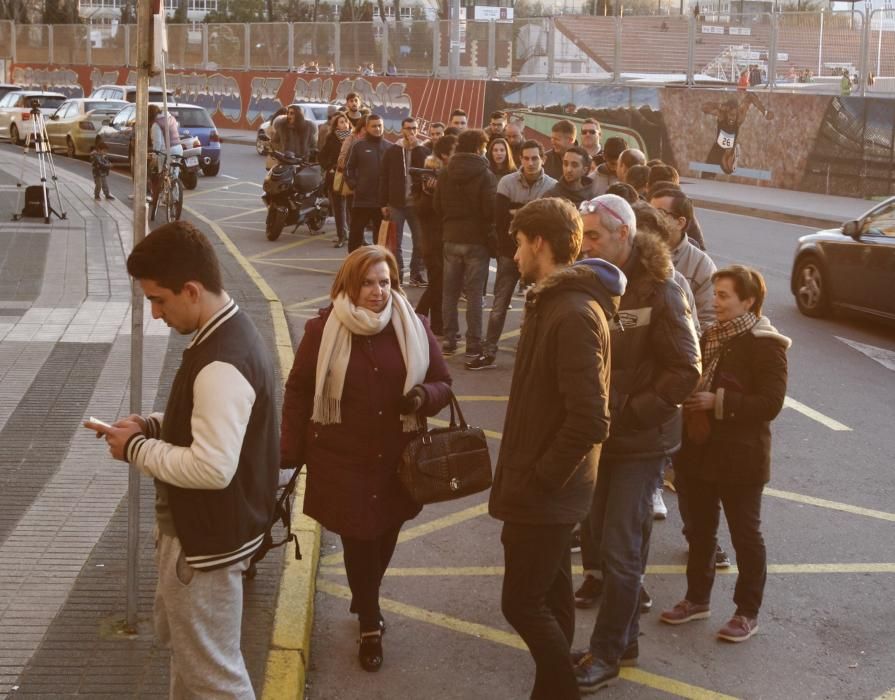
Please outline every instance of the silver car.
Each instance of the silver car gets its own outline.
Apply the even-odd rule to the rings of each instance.
[[[70,158],[89,154],[104,123],[109,121],[128,103],[121,100],[97,100],[86,98],[77,98],[65,101],[46,121],[46,129],[51,148],[55,150],[63,150]]]
[[[51,92],[32,90],[22,90],[7,93],[0,101],[0,138],[8,139],[15,144],[23,143],[26,136],[30,136],[34,127],[31,112],[35,104],[45,118],[54,112],[67,98],[64,94]]]

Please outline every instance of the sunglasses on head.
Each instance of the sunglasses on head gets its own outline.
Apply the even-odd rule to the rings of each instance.
[[[607,212],[620,223],[624,224],[624,221],[619,214],[603,203],[597,200],[590,201],[586,201],[581,203],[579,207],[579,213],[584,214],[594,214],[599,208]]]

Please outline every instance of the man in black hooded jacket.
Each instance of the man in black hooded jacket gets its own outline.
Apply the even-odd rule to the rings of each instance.
[[[601,444],[609,435],[610,334],[607,319],[615,317],[625,283],[622,271],[601,259],[574,266],[582,238],[582,220],[571,203],[552,198],[532,201],[517,211],[511,229],[519,244],[514,258],[524,281],[536,284],[528,296],[489,509],[492,516],[504,522],[501,538],[506,558],[501,610],[529,647],[537,668],[532,697],[536,700],[572,700],[580,697],[569,652],[574,634],[574,608],[571,583],[570,538],[573,527],[589,509],[595,485]]]

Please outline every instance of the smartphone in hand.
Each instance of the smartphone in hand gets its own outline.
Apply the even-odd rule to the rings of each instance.
[[[91,416],[82,424],[87,428],[95,431],[98,433],[104,433],[113,426],[109,425],[111,424]]]

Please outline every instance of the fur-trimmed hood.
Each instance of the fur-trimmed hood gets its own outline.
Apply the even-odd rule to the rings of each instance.
[[[751,331],[752,335],[758,338],[767,338],[775,340],[781,344],[783,348],[788,350],[791,346],[792,342],[790,338],[781,334],[770,322],[766,316],[761,316],[756,324],[752,327]]]
[[[649,274],[658,282],[663,282],[674,277],[674,268],[669,247],[659,236],[653,233],[643,230],[636,233],[634,240],[634,246],[632,255],[624,267],[629,269],[628,275],[636,262],[640,261]]]
[[[607,317],[611,319],[617,314],[621,297],[624,293],[626,282],[625,274],[617,267],[601,259],[589,259],[555,271],[536,284],[529,293],[526,306],[534,305],[540,297],[551,294],[558,289],[578,289],[591,295],[600,305]]]

